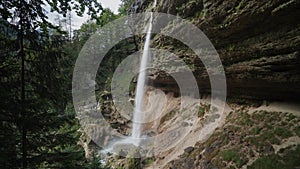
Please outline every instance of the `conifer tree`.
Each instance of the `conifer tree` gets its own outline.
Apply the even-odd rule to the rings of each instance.
[[[95,0],[86,1],[76,0],[11,0],[9,1],[0,1],[0,30],[1,46],[0,50],[1,56],[0,68],[1,80],[0,78],[1,102],[0,111],[1,147],[0,168],[71,168],[85,166],[83,151],[76,143],[79,136],[77,131],[79,127],[75,118],[74,111],[70,108],[71,72],[72,70],[69,59],[63,50],[63,47],[67,39],[59,34],[52,33],[58,31],[58,27],[53,26],[48,20],[44,5],[50,5],[51,11],[55,11],[65,16],[69,10],[75,10],[78,15],[82,15],[86,10],[90,14],[92,18],[97,18],[97,15],[102,9],[101,5]]]

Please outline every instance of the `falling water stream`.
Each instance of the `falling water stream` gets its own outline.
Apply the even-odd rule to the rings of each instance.
[[[141,137],[141,123],[143,115],[143,108],[144,104],[143,100],[145,92],[145,86],[147,73],[146,71],[151,55],[151,53],[149,52],[151,36],[153,17],[153,13],[151,12],[148,26],[147,31],[145,42],[143,49],[143,52],[140,64],[139,74],[138,76],[136,92],[135,101],[135,105],[133,115],[133,116],[132,137],[135,142],[136,146],[137,145],[139,144],[137,140]],[[155,0],[153,5],[153,9],[155,7],[157,2]]]
[[[134,100],[135,102],[133,114],[133,118],[132,133],[130,137],[124,139],[116,140],[110,144],[104,149],[100,151],[100,155],[101,153],[104,158],[103,164],[105,164],[105,154],[110,151],[114,150],[114,147],[120,145],[132,144],[136,146],[140,146],[140,141],[142,138],[142,124],[144,109],[144,104],[143,99],[144,99],[146,79],[147,75],[147,71],[146,71],[150,60],[151,54],[149,50],[150,48],[151,33],[152,29],[153,16],[153,12],[150,12],[150,17],[147,29],[145,41],[143,48],[143,51],[140,63],[138,79],[137,78],[137,83],[135,99]],[[155,0],[152,8],[153,10],[156,5],[157,1]]]

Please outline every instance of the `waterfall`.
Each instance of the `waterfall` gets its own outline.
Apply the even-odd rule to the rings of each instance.
[[[146,71],[151,55],[149,51],[150,45],[152,26],[153,18],[153,14],[151,11],[150,16],[150,18],[148,26],[147,31],[145,42],[143,49],[142,57],[141,59],[137,84],[135,99],[135,105],[133,115],[132,137],[132,139],[137,139],[141,137],[141,123],[143,115],[143,104],[144,106],[143,100],[145,92],[145,88],[146,78],[147,74]],[[157,2],[155,0],[153,5],[153,9],[155,7]]]

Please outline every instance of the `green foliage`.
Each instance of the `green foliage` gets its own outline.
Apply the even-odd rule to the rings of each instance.
[[[233,150],[224,150],[221,154],[224,160],[227,161],[231,161],[235,158],[238,157],[237,152],[236,152]]]
[[[260,127],[255,127],[253,128],[252,129],[252,133],[256,135],[260,133],[261,129]]]
[[[126,168],[129,168],[132,169],[130,168],[134,169],[132,168],[137,169],[141,169],[141,165],[140,162],[141,164],[141,159],[139,158],[128,158],[126,164]]]
[[[87,21],[86,23],[82,24],[79,30],[74,30],[74,34],[73,41],[74,41],[72,45],[76,45],[81,49],[83,45],[88,39],[91,36],[101,27],[114,20],[120,17],[120,16],[115,14],[109,9],[103,9],[100,15],[96,18],[96,22],[94,22],[91,20]],[[77,55],[79,52],[80,51],[77,51]]]
[[[96,91],[97,99],[101,99],[101,92],[106,91],[110,92],[110,86],[113,74],[115,70],[124,58],[131,54],[135,52],[137,48],[134,38],[130,38],[122,41],[111,49],[106,55],[103,59],[99,67],[96,78],[96,84],[97,82]],[[68,44],[67,48],[70,55],[74,56],[78,56],[79,53],[83,46],[90,37],[99,29],[108,23],[120,17],[122,15],[117,15],[112,13],[109,9],[104,9],[98,18],[98,22],[89,21],[81,26],[79,30],[74,31],[74,36],[71,44]],[[129,84],[130,92],[134,89],[134,84]]]
[[[93,158],[85,165],[80,168],[91,169],[108,169],[111,168],[107,166],[102,164],[101,162],[101,158],[95,155],[93,155]]]
[[[198,117],[203,117],[205,113],[205,108],[203,107],[199,107],[198,112]]]
[[[198,109],[198,114],[197,112],[198,117],[203,117],[206,112],[210,111],[211,105],[207,104],[200,103],[200,105]],[[216,111],[216,108],[214,107],[213,106],[211,111],[214,111],[212,112]]]
[[[127,13],[131,5],[134,1],[135,0],[121,0],[122,3],[119,8],[118,11],[120,15],[127,15]]]
[[[236,47],[235,44],[230,44],[227,48],[228,51],[234,51]]]
[[[225,150],[221,152],[221,155],[224,160],[229,162],[232,161],[233,161],[239,169],[241,167],[248,161],[244,159],[246,158],[244,158],[235,150]]]
[[[286,138],[292,136],[292,132],[289,130],[285,128],[280,127],[276,127],[274,131],[274,133],[282,138]]]
[[[243,112],[242,110],[241,115],[239,118],[237,123],[241,125],[253,126],[251,125],[253,125],[253,121],[251,120],[250,116],[247,112]]]
[[[151,158],[149,158],[145,160],[145,164],[148,165],[153,163],[155,161]]]
[[[0,118],[1,121],[0,126],[1,130],[0,137],[1,148],[0,163],[0,168],[86,168],[89,164],[86,162],[83,149],[77,143],[80,134],[78,132],[79,126],[73,109],[71,104],[71,91],[72,65],[76,58],[74,50],[69,48],[67,39],[62,35],[58,29],[48,22],[44,5],[49,4],[52,10],[64,15],[72,9],[80,15],[87,11],[91,14],[92,18],[97,18],[97,13],[103,8],[96,0],[86,1],[77,0],[31,1],[19,0],[21,1],[12,0],[14,1],[0,1],[0,34],[1,46],[0,51],[1,55],[0,70],[1,77],[0,82],[1,103],[0,108],[1,113]]]
[[[57,28],[52,23],[48,22],[47,18],[47,11],[45,10],[45,6],[50,5],[50,12],[56,12],[63,15],[65,17],[70,10],[75,11],[81,17],[84,13],[88,13],[93,19],[97,19],[99,11],[102,11],[102,7],[100,3],[96,0],[83,1],[81,0],[53,0],[37,1],[29,0],[31,1],[21,0],[19,1],[15,0],[10,1],[0,1],[0,14],[2,19],[6,20],[18,18],[24,18],[18,22],[24,22],[24,31],[29,29],[34,30],[37,28],[41,28],[44,32],[48,32],[48,28]]]
[[[258,139],[261,143],[262,144],[266,143],[267,141],[271,143],[272,144],[280,144],[280,142],[276,137],[272,131],[267,131],[269,130],[262,132],[259,137]]]
[[[252,169],[280,169],[278,168],[283,169],[284,167],[281,162],[279,162],[277,157],[275,156],[277,155],[268,155],[270,156],[265,156],[258,159],[249,167],[247,168]]]
[[[98,18],[97,20],[97,24],[101,26],[101,27],[110,22],[118,18],[119,16],[114,14],[110,9],[103,9],[102,13],[101,14]]]
[[[300,145],[298,145],[295,150],[287,150],[282,156],[273,154],[272,155],[264,156],[257,159],[252,165],[247,168],[252,169],[285,169],[296,168],[300,166],[300,160],[299,162],[300,156]]]

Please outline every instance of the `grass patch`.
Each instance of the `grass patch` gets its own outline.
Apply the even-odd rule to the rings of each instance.
[[[233,162],[235,163],[238,168],[242,167],[245,163],[246,165],[247,160],[244,160],[246,159],[242,157],[237,151],[233,150],[223,150],[225,151],[221,152],[221,155],[224,160],[228,162],[232,161]]]
[[[283,165],[279,160],[276,155],[268,155],[270,156],[265,156],[258,159],[250,166],[249,165],[248,169],[283,169],[284,166]]]
[[[247,167],[250,169],[289,169],[296,168],[300,166],[300,145],[298,145],[295,150],[291,150],[287,151],[286,152],[285,154],[281,156],[273,154],[272,155],[264,156],[259,158],[250,166]]]
[[[228,126],[228,128],[229,130],[234,132],[235,133],[240,131],[241,129],[241,127],[233,125],[232,125]]]
[[[210,105],[206,104],[200,103],[200,105],[198,109],[198,114],[197,112],[198,116],[199,117],[203,117],[206,111],[207,113],[210,109]]]
[[[254,145],[256,146],[254,147],[260,147],[260,142],[259,142],[257,137],[250,137],[246,139],[249,140],[250,143]]]
[[[259,121],[260,121],[265,118],[264,117],[265,115],[264,114],[266,113],[255,112],[252,116],[253,119]]]
[[[292,136],[292,132],[289,130],[285,128],[280,127],[276,127],[274,131],[274,133],[278,136],[282,138],[287,138]]]
[[[256,148],[261,149],[266,145],[271,144],[280,144],[280,140],[276,138],[272,131],[266,131],[264,130],[263,132],[261,131],[259,136],[256,136],[247,138],[247,139],[251,144],[255,145]]]
[[[255,128],[251,128],[253,129],[251,130],[253,134],[255,134],[256,135],[260,133],[261,129],[260,127],[253,127]]]
[[[278,140],[275,136],[273,132],[269,131],[266,131],[262,133],[259,138],[262,143],[266,142],[267,141],[268,141],[272,144],[280,144],[280,140]]]
[[[249,114],[246,112],[241,112],[240,116],[238,120],[237,124],[249,126],[252,126],[254,123],[251,119]]]
[[[149,165],[153,163],[155,161],[151,158],[148,158],[144,160],[144,164]]]
[[[205,113],[205,108],[203,107],[199,107],[198,112],[198,117],[203,117]]]

